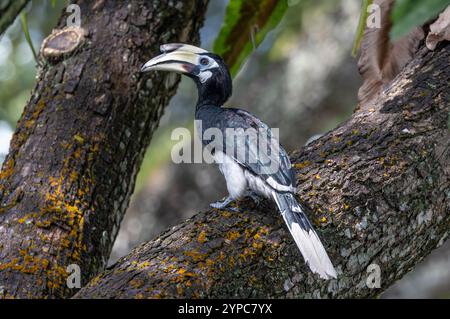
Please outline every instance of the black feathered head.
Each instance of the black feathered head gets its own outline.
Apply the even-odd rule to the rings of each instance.
[[[232,80],[227,66],[221,57],[215,54],[194,46],[180,43],[160,45],[161,54],[150,60],[143,65],[141,72],[145,72],[153,70],[170,71],[183,74],[192,78],[197,84],[199,91],[199,103],[211,103],[221,105],[231,96],[232,90]]]

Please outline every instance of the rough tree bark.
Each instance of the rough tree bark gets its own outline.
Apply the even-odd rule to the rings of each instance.
[[[20,120],[12,141],[10,152],[5,160],[0,176],[0,298],[38,298],[69,297],[77,291],[66,286],[66,266],[76,263],[81,269],[82,285],[104,268],[134,186],[134,181],[144,153],[166,105],[176,89],[179,77],[156,74],[144,78],[138,73],[142,63],[159,52],[159,44],[166,42],[198,42],[198,31],[202,23],[208,0],[172,1],[80,1],[82,26],[66,28],[66,17],[63,13],[56,30],[43,42],[36,85]]]
[[[14,21],[17,16],[27,4],[31,0],[5,0],[0,3],[0,38],[6,30]]]
[[[237,212],[224,210],[212,210],[200,213],[149,242],[142,244],[94,279],[76,294],[75,298],[257,297],[374,297],[407,272],[448,237],[450,217],[450,133],[447,126],[450,98],[448,86],[450,79],[450,46],[447,42],[434,52],[422,48],[381,97],[369,105],[360,108],[349,120],[310,145],[292,154],[292,160],[295,165],[299,198],[314,210],[310,215],[338,271],[338,280],[323,281],[309,271],[291,239],[274,205],[264,202],[257,207],[249,198],[236,203]],[[379,265],[381,272],[381,289],[370,289],[366,284],[368,276],[367,269],[370,264]]]

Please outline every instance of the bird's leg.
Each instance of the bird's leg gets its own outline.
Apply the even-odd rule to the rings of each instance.
[[[224,209],[229,203],[233,201],[233,197],[232,199],[229,195],[227,198],[222,201],[218,201],[210,204],[211,207],[218,209]],[[233,210],[234,208],[230,209]]]

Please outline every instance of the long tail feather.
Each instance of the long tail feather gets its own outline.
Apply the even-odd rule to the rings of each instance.
[[[302,207],[297,202],[293,194],[289,193],[281,193],[273,192],[273,196],[287,225],[289,230],[306,262],[312,271],[318,274],[321,278],[326,279],[336,278],[337,276],[336,272],[318,236],[306,216]]]

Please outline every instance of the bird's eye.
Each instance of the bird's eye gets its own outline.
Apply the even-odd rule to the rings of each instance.
[[[209,59],[205,58],[201,58],[200,60],[200,64],[204,66],[208,65],[209,63]]]

